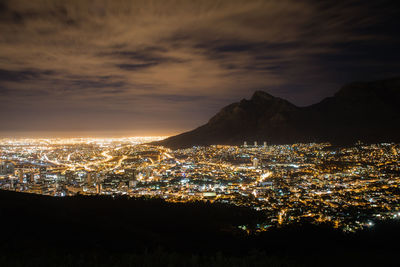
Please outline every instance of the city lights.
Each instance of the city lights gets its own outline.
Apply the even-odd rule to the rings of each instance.
[[[259,227],[260,232],[266,229],[265,225],[284,224],[309,220],[315,223],[331,223],[334,227],[349,231],[355,231],[364,227],[374,227],[373,219],[397,218],[400,210],[399,175],[399,146],[393,143],[385,143],[366,145],[359,143],[351,147],[335,147],[327,143],[318,143],[283,145],[258,145],[194,147],[186,149],[172,150],[159,146],[153,146],[145,143],[162,139],[166,137],[135,137],[102,139],[87,138],[63,139],[3,139],[0,144],[0,185],[2,189],[41,194],[61,197],[79,194],[88,195],[124,195],[132,197],[146,196],[164,199],[171,202],[205,201],[226,203],[256,209],[265,213],[265,224]]]

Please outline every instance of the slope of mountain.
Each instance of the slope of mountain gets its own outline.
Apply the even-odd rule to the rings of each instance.
[[[245,141],[251,142],[255,141],[279,144],[302,142],[318,142],[349,143],[359,140],[367,142],[400,141],[400,78],[370,82],[359,82],[346,85],[333,96],[327,98],[316,104],[306,107],[298,107],[283,99],[271,95],[262,91],[256,91],[250,100],[243,99],[239,102],[228,105],[210,119],[208,123],[193,130],[153,143],[172,148],[183,148],[198,145],[227,144],[241,144]]]

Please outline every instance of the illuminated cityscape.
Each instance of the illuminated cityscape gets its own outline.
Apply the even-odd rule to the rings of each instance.
[[[395,243],[400,237],[400,1],[239,0],[0,0],[0,266],[149,267],[215,267],[244,267],[399,266],[398,248]]]
[[[62,197],[79,194],[84,195],[105,195],[161,198],[170,202],[208,201],[225,203],[252,208],[265,213],[266,218],[265,223],[257,226],[259,231],[265,230],[271,226],[306,221],[314,223],[327,223],[344,231],[354,231],[367,227],[373,227],[376,220],[400,218],[400,156],[400,147],[394,143],[365,144],[359,143],[344,147],[333,146],[328,143],[318,143],[283,145],[270,145],[266,142],[245,142],[240,146],[212,146],[173,150],[158,146],[147,145],[148,142],[160,140],[166,137],[137,137],[133,138],[115,138],[99,139],[84,138],[66,139],[2,139],[0,145],[0,189]]]

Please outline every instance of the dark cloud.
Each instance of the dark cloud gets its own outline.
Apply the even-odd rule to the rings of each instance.
[[[29,81],[34,81],[42,78],[45,76],[51,75],[55,73],[54,71],[48,70],[19,70],[13,71],[15,70],[10,70],[0,69],[0,81],[24,82]]]
[[[262,89],[300,105],[310,104],[331,95],[344,83],[356,80],[387,78],[392,75],[399,75],[400,59],[399,12],[397,1],[351,1],[243,0],[224,1],[212,0],[191,1],[187,0],[133,0],[97,1],[75,0],[45,1],[12,0],[0,2],[0,92],[4,103],[0,108],[1,115],[9,117],[2,129],[37,130],[97,129],[133,130],[139,127],[153,131],[174,132],[193,127],[205,121],[222,106],[251,95],[253,90]]]
[[[124,50],[124,47],[126,50],[126,45],[118,45],[113,47],[114,51],[109,52],[100,54],[101,55],[108,56],[112,56],[119,57],[123,59],[131,59],[145,62],[148,61],[159,61],[164,60],[167,58],[160,56],[161,53],[165,53],[169,51],[166,48],[149,46],[148,47],[138,48],[134,51]]]
[[[142,97],[150,98],[153,99],[157,99],[162,101],[181,102],[188,102],[191,104],[198,101],[203,101],[207,99],[207,97],[203,95],[193,96],[178,95],[158,94],[149,94],[145,95],[142,95]]]
[[[152,62],[150,63],[132,64],[117,64],[116,66],[122,69],[127,70],[134,70],[134,71],[148,68],[154,66],[158,65],[160,63],[156,62]]]

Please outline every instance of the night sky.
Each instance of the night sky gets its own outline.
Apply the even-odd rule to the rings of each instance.
[[[244,0],[174,1],[163,0],[123,1],[46,0],[0,1],[0,111],[1,119],[0,136],[31,136],[137,135],[172,134],[191,129],[204,123],[223,106],[250,97],[255,90],[264,90],[273,95],[284,98],[299,106],[309,105],[333,94],[345,83],[358,80],[370,80],[388,78],[400,75],[400,10],[394,1],[306,1],[293,0],[261,1]]]

